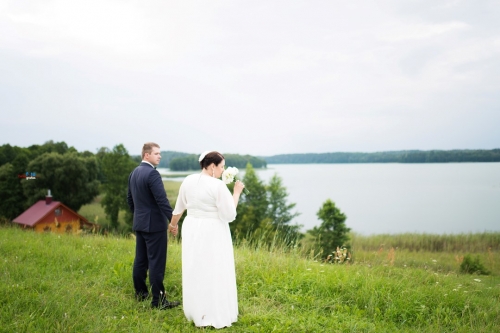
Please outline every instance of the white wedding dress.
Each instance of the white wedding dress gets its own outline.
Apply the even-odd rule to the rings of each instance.
[[[222,181],[203,174],[195,174],[186,177],[181,186],[173,214],[177,215],[187,209],[187,215],[182,224],[182,272],[183,310],[188,320],[192,320],[196,326],[212,326],[216,328],[226,327],[237,321],[238,312],[236,280],[232,240],[228,223],[234,220],[236,216],[236,210],[233,198],[227,187]]]

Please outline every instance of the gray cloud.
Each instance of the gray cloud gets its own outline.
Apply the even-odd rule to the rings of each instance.
[[[500,37],[499,10],[493,1],[472,2],[396,1],[305,2],[263,1],[248,3],[229,2],[157,1],[142,3],[87,1],[5,1],[0,3],[0,104],[3,119],[0,125],[0,142],[23,146],[51,140],[63,140],[81,150],[124,143],[132,153],[138,153],[143,141],[159,141],[165,149],[196,152],[215,147],[221,151],[265,155],[296,152],[369,151],[411,149],[496,148],[500,140],[500,135],[493,125],[500,122],[500,101],[497,96],[500,89]]]

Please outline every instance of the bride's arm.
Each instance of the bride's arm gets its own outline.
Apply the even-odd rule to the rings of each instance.
[[[179,221],[184,211],[183,211],[179,214],[173,215],[171,221],[170,220],[170,225],[175,228],[177,228],[178,224]]]
[[[177,235],[178,229],[178,223],[184,211],[183,210],[180,214],[174,215],[173,215],[168,227],[169,231],[175,236]]]
[[[244,185],[240,180],[236,181],[233,190],[233,196],[235,207],[236,208],[238,204],[241,193],[243,191]]]

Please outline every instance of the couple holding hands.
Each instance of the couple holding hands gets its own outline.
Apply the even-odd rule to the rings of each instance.
[[[142,150],[142,163],[129,175],[127,202],[133,214],[133,229],[136,235],[136,250],[133,271],[133,281],[137,300],[146,300],[150,295],[146,280],[148,269],[153,308],[167,309],[179,306],[180,302],[167,299],[163,283],[167,254],[167,228],[173,235],[177,235],[179,219],[187,208],[187,213],[182,229],[182,284],[183,308],[186,318],[199,327],[210,326],[217,328],[227,327],[237,321],[238,311],[236,282],[233,249],[231,235],[228,223],[236,219],[236,209],[240,195],[244,188],[243,182],[236,181],[232,195],[224,182],[219,179],[224,171],[225,160],[223,155],[215,151],[205,152],[199,158],[201,173],[187,176],[181,185],[174,211],[169,203],[160,174],[155,170],[161,159],[159,144],[154,143],[145,143]]]

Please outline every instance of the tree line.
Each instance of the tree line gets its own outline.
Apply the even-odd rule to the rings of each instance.
[[[0,146],[0,219],[11,221],[39,200],[43,200],[47,194],[47,190],[51,189],[55,200],[60,201],[76,212],[84,205],[92,202],[97,196],[101,195],[100,203],[104,210],[111,230],[119,231],[119,216],[121,212],[128,230],[121,231],[131,231],[133,217],[126,202],[129,175],[142,159],[138,156],[131,156],[123,145],[119,144],[112,148],[102,147],[95,154],[88,151],[80,152],[63,142],[48,141],[42,145],[35,145],[25,148],[8,145]],[[347,245],[349,240],[347,235],[349,231],[345,224],[346,217],[332,200],[327,200],[318,212],[318,217],[322,222],[320,226],[307,231],[304,235],[300,230],[301,226],[292,222],[300,214],[294,211],[295,203],[288,203],[288,191],[276,173],[267,184],[259,178],[254,168],[266,166],[265,161],[254,166],[251,162],[262,161],[247,155],[226,154],[226,165],[240,167],[244,161],[246,170],[243,180],[249,193],[242,195],[237,210],[236,220],[229,224],[235,241],[247,241],[256,245],[266,245],[277,244],[294,245],[306,244],[317,252],[332,253],[336,247]],[[27,172],[35,172],[36,180],[29,180],[18,177]],[[175,160],[185,157],[178,157],[170,159],[170,167]],[[177,198],[169,198],[173,207]],[[227,185],[232,192],[234,183]],[[196,156],[197,170],[199,165]]]
[[[266,168],[268,163],[264,160],[250,155],[224,154],[226,165],[235,167],[240,168],[245,168],[249,162],[254,168]],[[200,165],[198,159],[199,156],[194,154],[189,154],[187,155],[174,157],[170,160],[169,165],[170,170],[175,171],[179,171],[200,170]],[[163,160],[163,153],[162,158]]]
[[[493,149],[491,150],[436,150],[424,151],[418,150],[396,151],[390,151],[369,153],[351,152],[314,153],[296,154],[284,154],[265,157],[261,157],[269,164],[320,163],[436,163],[459,162],[500,162],[500,149]]]
[[[130,156],[124,146],[120,144],[111,149],[104,147],[100,148],[96,154],[88,151],[78,152],[74,147],[70,147],[64,142],[57,142],[49,141],[41,145],[33,145],[25,148],[7,145],[0,146],[0,217],[9,221],[18,216],[37,201],[44,199],[49,188],[54,195],[54,199],[63,203],[76,212],[84,205],[93,201],[96,196],[103,194],[101,203],[110,222],[112,228],[116,229],[118,225],[118,215],[121,210],[129,211],[126,202],[128,175],[141,160]],[[36,180],[29,180],[18,177],[28,172],[34,173]],[[130,213],[125,213],[125,219],[131,225],[132,217]]]

